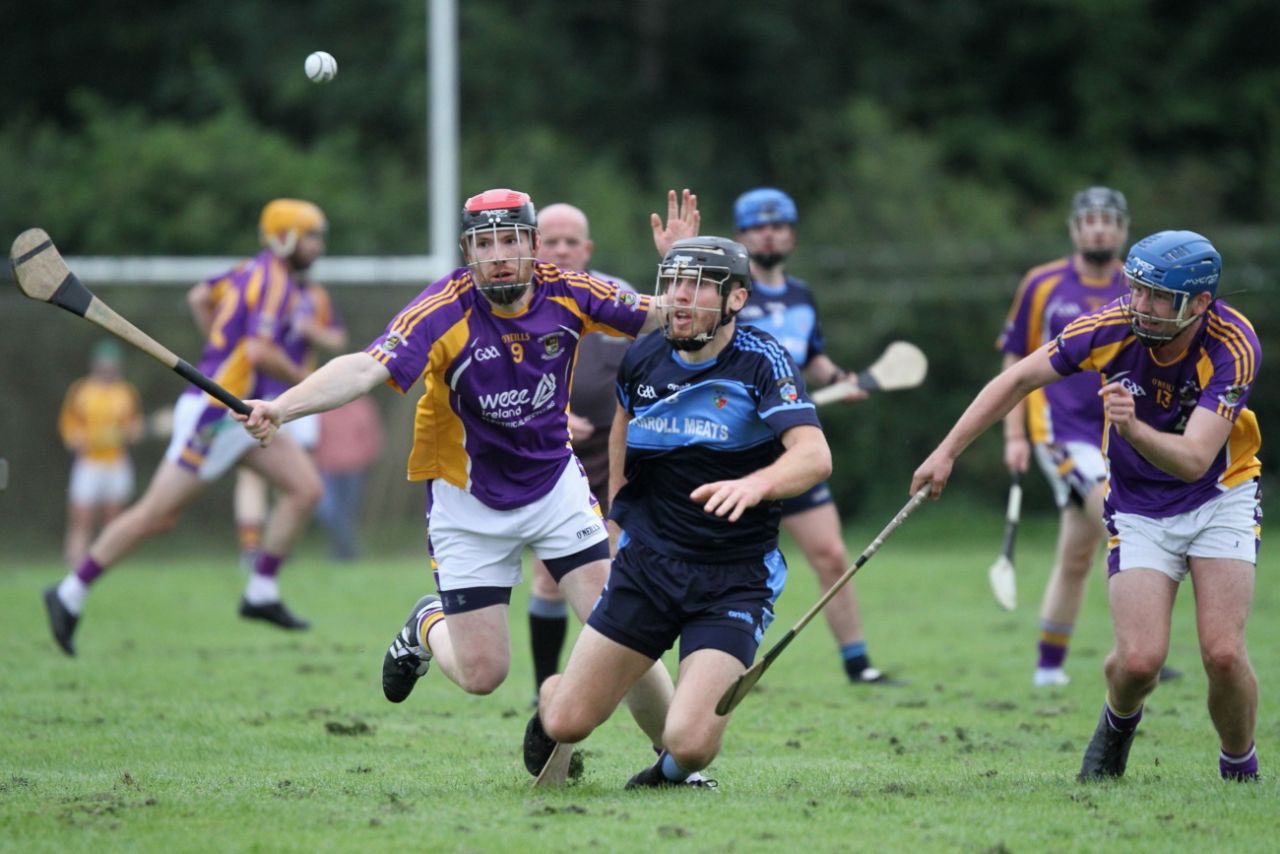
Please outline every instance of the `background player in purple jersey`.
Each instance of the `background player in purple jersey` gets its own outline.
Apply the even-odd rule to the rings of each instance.
[[[603,516],[608,517],[609,437],[613,420],[614,392],[617,370],[631,340],[598,333],[590,333],[581,339],[573,374],[569,419],[573,450],[586,471],[591,492],[599,503]],[[560,656],[568,629],[567,605],[558,586],[541,561],[535,558],[528,606],[530,639],[536,690],[548,676],[558,671]],[[557,203],[541,208],[536,215],[541,242],[537,258],[569,271],[587,271],[594,246],[590,237],[588,220],[584,212],[571,204]],[[613,276],[591,271],[595,277],[616,282],[630,290],[630,286]]]
[[[329,293],[320,283],[311,281],[302,269],[296,277],[297,293],[290,312],[289,329],[282,344],[285,353],[294,364],[308,373],[316,368],[318,352],[338,353],[347,347],[347,331]],[[251,572],[262,548],[262,536],[269,514],[268,482],[247,465],[239,465],[236,470],[233,508],[243,568]],[[215,278],[199,282],[188,291],[187,301],[194,320],[203,335],[207,336],[217,315],[220,300],[230,295],[229,278]],[[290,422],[290,435],[308,452],[314,451],[319,439],[319,415]],[[288,207],[277,204],[266,209],[261,227],[266,234],[282,232],[282,223],[273,221],[293,216]],[[265,398],[275,397],[292,383],[268,375],[263,378],[257,394]]]
[[[630,349],[619,372],[617,409],[611,439],[611,488],[616,494],[611,515],[623,532],[606,589],[574,647],[563,675],[550,677],[541,689],[540,710],[530,721],[525,740],[526,766],[535,774],[557,742],[577,743],[605,721],[637,680],[680,638],[679,676],[656,764],[632,777],[626,787],[677,785],[708,765],[717,754],[728,719],[714,713],[718,697],[750,666],[785,580],[786,564],[777,548],[780,499],[802,492],[831,473],[830,452],[795,365],[783,347],[766,333],[735,325],[752,284],[745,247],[724,238],[700,237],[674,243],[659,268],[656,291],[665,312],[664,334],[647,336]]]
[[[1095,376],[1082,372],[1037,390],[1013,408],[1004,421],[1004,462],[1011,473],[1026,473],[1033,453],[1050,486],[1061,515],[1056,557],[1041,606],[1037,665],[1032,678],[1035,686],[1061,686],[1070,682],[1063,667],[1091,568],[1100,543],[1107,537],[1101,516],[1107,467],[1102,452],[1103,414]],[[1067,257],[1032,268],[1022,279],[997,344],[1006,369],[1057,336],[1075,317],[1096,311],[1127,292],[1120,255],[1127,241],[1129,214],[1123,193],[1096,185],[1074,194],[1067,226],[1076,251]]]
[[[523,549],[530,547],[545,562],[577,615],[586,620],[609,571],[608,534],[581,467],[571,451],[567,417],[570,377],[580,338],[593,330],[630,337],[658,325],[650,301],[584,272],[567,271],[536,259],[539,243],[534,208],[527,194],[500,188],[469,198],[462,211],[461,248],[465,265],[424,289],[365,351],[337,357],[272,402],[256,401],[245,426],[254,437],[268,442],[283,422],[341,405],[385,382],[405,393],[421,378],[425,387],[417,409],[408,478],[429,481],[428,541],[439,594],[418,601],[383,659],[383,690],[390,702],[403,702],[434,659],[448,678],[471,694],[489,694],[505,680],[510,662],[508,610],[511,588],[521,581]],[[632,698],[632,712],[654,745],[659,744],[672,681],[662,666],[655,666]],[[663,253],[675,239],[697,232],[696,198],[686,190],[681,200],[669,193],[667,223],[652,215],[655,244]]]
[[[850,378],[825,352],[814,297],[806,282],[786,273],[785,261],[795,247],[798,216],[795,202],[786,194],[774,188],[756,188],[741,195],[734,204],[736,237],[750,253],[753,288],[738,321],[767,331],[784,346],[803,371],[807,383],[817,388]],[[841,520],[826,482],[782,502],[783,527],[799,545],[825,592],[846,570],[850,562],[842,536]],[[900,684],[871,665],[854,585],[851,581],[835,595],[823,612],[829,628],[836,641],[847,676],[854,683]],[[862,400],[867,394],[852,386],[845,401]]]
[[[1097,312],[1072,321],[1058,336],[996,377],[982,390],[937,449],[914,473],[912,490],[932,482],[934,498],[942,492],[956,459],[969,443],[1033,390],[1080,371],[1099,371],[1106,426],[1104,445],[1110,467],[1104,514],[1109,532],[1108,593],[1116,641],[1106,660],[1107,697],[1098,725],[1086,750],[1079,777],[1084,780],[1123,776],[1145,698],[1155,689],[1168,650],[1171,613],[1179,583],[1189,572],[1193,581],[1200,650],[1209,685],[1208,710],[1220,740],[1219,773],[1226,779],[1257,779],[1258,765],[1254,743],[1258,689],[1245,644],[1245,625],[1252,598],[1261,519],[1259,493],[1259,431],[1256,417],[1245,405],[1256,379],[1261,353],[1257,337],[1245,316],[1215,297],[1221,271],[1221,256],[1205,237],[1190,231],[1163,231],[1137,242],[1123,265],[1130,293]]]
[[[225,406],[192,386],[178,401],[169,449],[142,497],[100,532],[75,570],[43,594],[53,635],[65,653],[75,655],[73,636],[90,586],[110,567],[147,539],[175,525],[184,506],[241,459],[274,484],[279,495],[264,537],[263,547],[239,606],[241,617],[263,620],[286,629],[305,629],[308,623],[292,614],[281,600],[276,577],[281,565],[306,524],[321,493],[321,479],[307,454],[291,438],[264,449],[237,427]],[[324,252],[326,223],[318,206],[297,199],[275,199],[263,209],[260,232],[266,250],[222,276],[229,290],[210,326],[199,370],[242,398],[257,393],[266,374],[294,383],[306,374],[286,354],[283,344],[290,332],[290,312],[297,293],[297,277]]]

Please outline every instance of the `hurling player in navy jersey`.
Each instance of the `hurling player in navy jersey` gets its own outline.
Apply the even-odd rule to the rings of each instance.
[[[667,714],[658,762],[631,778],[627,788],[683,784],[716,757],[728,718],[715,715],[716,700],[751,664],[785,580],[786,564],[777,546],[781,499],[806,491],[831,473],[830,451],[793,359],[769,334],[734,323],[752,288],[745,247],[723,238],[701,236],[673,243],[658,270],[656,310],[663,311],[663,333],[640,338],[627,353],[619,372],[617,410],[611,436],[611,519],[622,531],[606,587],[572,651],[564,673],[546,680],[526,736],[526,761],[533,771],[557,742],[578,743],[606,720],[630,688],[680,638],[680,662],[675,694]]]
[[[736,235],[749,252],[753,288],[738,322],[767,331],[787,349],[811,386],[824,386],[851,378],[825,353],[815,300],[807,283],[785,271],[785,262],[796,243],[797,208],[790,196],[778,189],[763,187],[747,191],[736,200],[734,208]],[[782,503],[782,525],[800,547],[818,577],[823,592],[842,576],[850,562],[842,537],[841,522],[828,485],[824,481]],[[871,665],[854,585],[851,581],[834,596],[823,612],[840,653],[845,672],[852,683],[900,684]],[[865,399],[866,393],[851,384],[844,401]]]

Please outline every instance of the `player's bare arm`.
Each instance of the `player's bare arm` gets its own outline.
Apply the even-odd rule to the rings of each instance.
[[[259,335],[247,338],[245,353],[248,360],[254,369],[290,383],[300,382],[306,375],[306,369],[292,361],[282,347],[270,340]]]
[[[245,401],[253,409],[249,416],[235,415],[237,419],[243,421],[248,432],[266,446],[282,424],[305,415],[334,409],[363,395],[390,378],[389,370],[366,352],[357,352],[338,357],[330,361],[297,385],[293,386],[273,401]]]
[[[615,409],[615,415],[609,438],[609,469],[608,492],[611,507],[618,493],[626,482],[624,470],[626,451],[626,436],[630,417],[625,408],[618,404]],[[619,532],[617,524],[610,520],[606,523],[610,533],[612,547],[616,547],[616,539]]]
[[[1004,418],[1004,450],[1003,459],[1007,470],[1012,473],[1026,473],[1030,467],[1031,449],[1026,430],[1026,407],[1025,400],[1020,400]],[[1002,370],[1007,370],[1021,358],[1011,353],[1004,353]]]
[[[330,353],[339,353],[346,349],[349,343],[347,329],[340,327],[325,326],[316,322],[314,318],[309,317],[301,320],[297,323],[299,331],[312,346]]]
[[[1048,352],[1049,345],[1045,345],[996,376],[979,393],[937,448],[914,473],[910,491],[912,495],[927,483],[932,483],[931,498],[938,499],[948,479],[955,460],[974,439],[1002,418],[1031,392],[1060,378],[1050,363]]]
[[[689,497],[696,502],[702,503],[705,511],[736,522],[746,510],[765,500],[776,500],[800,494],[830,476],[832,469],[830,449],[821,428],[810,425],[801,425],[789,429],[780,436],[785,450],[773,463],[742,478],[705,484],[694,490]]]
[[[1186,482],[1193,482],[1203,476],[1222,449],[1232,429],[1232,421],[1199,406],[1192,413],[1182,434],[1162,432],[1137,419],[1132,395],[1120,382],[1105,385],[1098,393],[1103,397],[1104,411],[1108,420],[1122,436],[1145,458],[1163,471]]]
[[[203,336],[207,338],[212,327],[215,311],[212,299],[212,289],[207,282],[201,281],[191,287],[186,295],[187,302],[194,321]]]

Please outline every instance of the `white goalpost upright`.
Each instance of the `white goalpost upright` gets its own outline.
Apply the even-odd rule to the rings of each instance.
[[[326,256],[315,264],[315,277],[327,284],[381,283],[426,283],[439,278],[457,265],[457,213],[460,207],[458,168],[459,125],[457,50],[458,30],[456,0],[424,0],[426,10],[427,146],[426,206],[429,254],[401,256]],[[227,269],[240,261],[240,257],[202,256],[68,256],[66,260],[85,283],[140,283],[184,286]]]

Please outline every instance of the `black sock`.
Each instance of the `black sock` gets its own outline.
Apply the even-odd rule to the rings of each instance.
[[[871,666],[869,656],[863,654],[844,659],[844,666],[849,679],[858,679],[864,670]]]
[[[558,672],[560,655],[567,633],[567,617],[545,617],[529,614],[531,648],[534,668],[535,687],[539,687],[549,676]]]

